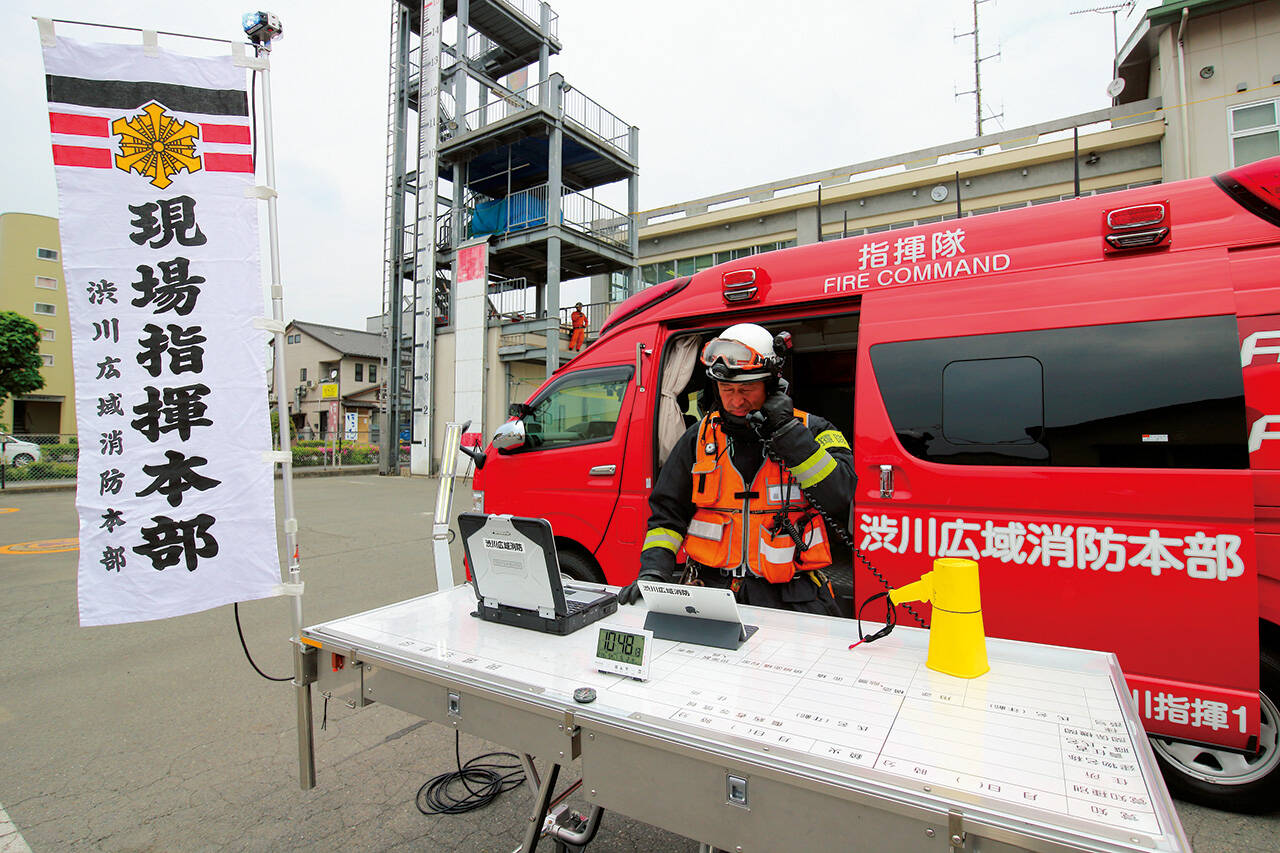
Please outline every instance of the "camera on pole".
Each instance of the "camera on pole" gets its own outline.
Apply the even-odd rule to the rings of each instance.
[[[271,41],[282,37],[283,29],[279,17],[273,14],[261,11],[244,13],[242,20],[243,28],[249,40],[254,44],[261,47],[269,47]]]

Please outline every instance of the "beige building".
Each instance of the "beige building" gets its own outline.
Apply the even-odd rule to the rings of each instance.
[[[62,268],[58,220],[50,217],[13,212],[0,214],[0,310],[12,311],[32,319],[41,329],[40,353],[43,361],[42,374],[46,383],[41,390],[5,401],[0,418],[0,429],[11,433],[50,435],[76,433],[75,406],[67,290]]]
[[[297,439],[331,439],[339,437],[365,444],[377,444],[380,436],[380,390],[385,387],[381,334],[298,321],[293,321],[286,328],[284,392]],[[270,398],[275,405],[274,373],[270,373]]]
[[[1122,48],[1116,60],[1124,87],[1117,100],[1121,106],[1156,97],[1167,107],[1162,113],[1168,129],[1162,141],[1164,181],[1209,174],[1280,153],[1280,117],[1277,113],[1280,96],[1280,5],[1276,0],[1167,0],[1160,6],[1149,10]]]

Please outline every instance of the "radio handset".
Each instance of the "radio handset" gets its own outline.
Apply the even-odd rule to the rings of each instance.
[[[834,530],[836,535],[850,548],[853,555],[871,572],[887,592],[895,589],[874,565],[864,556],[843,524],[836,521],[816,497],[792,478],[811,505],[824,519],[829,530]],[[745,419],[758,436],[766,455],[790,474],[790,470],[786,462],[772,448],[772,436],[765,436],[763,429],[766,419],[763,411],[755,410],[746,414]],[[928,624],[909,604],[901,603],[897,606],[903,607],[922,628],[929,628]]]

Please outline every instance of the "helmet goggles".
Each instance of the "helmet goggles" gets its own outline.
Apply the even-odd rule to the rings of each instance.
[[[714,338],[706,343],[701,354],[701,362],[709,368],[719,363],[733,371],[749,371],[770,370],[776,364],[776,358],[765,357],[749,346],[739,341]]]

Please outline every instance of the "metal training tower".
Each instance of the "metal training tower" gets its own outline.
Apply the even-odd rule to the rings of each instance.
[[[508,388],[505,377],[515,362],[544,364],[548,377],[562,361],[561,281],[626,273],[628,293],[638,289],[638,131],[549,70],[549,58],[560,51],[559,18],[548,4],[534,0],[393,0],[391,11],[383,309],[387,388],[382,435],[382,473],[400,473],[400,434],[408,432],[412,473],[432,473],[439,453],[433,446],[437,372],[455,370],[454,421],[472,420],[472,431],[485,432],[484,388]],[[499,326],[503,345],[496,349],[504,381],[489,377],[490,330]],[[483,245],[478,283],[470,256],[459,278],[458,250]],[[457,366],[437,363],[436,342],[451,335]],[[616,210],[596,196],[621,199]]]

